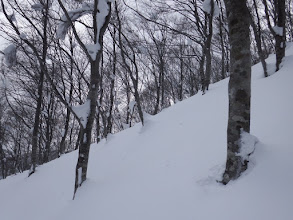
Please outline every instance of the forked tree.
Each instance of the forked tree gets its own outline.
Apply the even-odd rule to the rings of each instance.
[[[86,101],[84,103],[80,108],[84,114],[82,114],[84,118],[82,118],[83,122],[79,147],[79,152],[78,161],[76,167],[76,172],[74,192],[74,197],[76,192],[76,191],[86,179],[90,147],[92,138],[92,130],[96,114],[98,97],[100,86],[101,75],[99,70],[99,66],[102,55],[103,43],[103,36],[109,23],[111,14],[111,0],[94,0],[93,3],[83,3],[81,7],[72,11],[68,11],[62,1],[58,0],[58,2],[64,13],[61,19],[61,22],[58,27],[57,34],[60,39],[64,39],[69,28],[71,28],[74,34],[76,40],[83,51],[85,53],[90,64],[90,83],[89,90]],[[92,15],[92,27],[87,27],[91,34],[93,42],[90,44],[85,44],[79,35],[74,23],[84,15]]]

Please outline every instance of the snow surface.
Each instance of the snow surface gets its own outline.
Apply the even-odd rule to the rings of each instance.
[[[198,94],[191,98],[176,104],[155,116],[147,116],[144,128],[140,124],[112,136],[97,145],[92,145],[87,180],[78,191],[74,201],[72,200],[74,185],[74,175],[78,152],[71,153],[37,168],[37,172],[28,178],[26,172],[0,181],[0,206],[1,220],[17,220],[21,219],[40,220],[78,220],[82,219],[117,220],[216,220],[293,220],[293,214],[293,160],[292,129],[293,95],[293,45],[289,45],[281,70],[264,79],[261,64],[253,66],[251,133],[259,139],[255,151],[251,156],[248,171],[238,180],[223,186],[216,182],[223,172],[226,156],[226,134],[228,106],[227,88],[228,78],[213,85],[205,95]],[[267,61],[271,65],[276,61],[272,55]]]

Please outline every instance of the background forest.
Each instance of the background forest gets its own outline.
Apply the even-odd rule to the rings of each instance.
[[[91,1],[15,0],[9,1],[1,0],[0,36],[4,39],[1,52],[0,99],[0,179],[29,169],[32,174],[36,166],[52,160],[78,148],[83,139],[90,138],[89,142],[98,142],[102,139],[132,126],[136,123],[143,123],[148,114],[155,115],[175,103],[199,93],[206,94],[210,84],[229,77],[229,45],[227,20],[223,1],[182,0],[122,1],[113,2],[111,8],[112,14],[105,30],[102,54],[97,53],[97,44],[92,44],[100,34],[93,24],[96,20],[91,13]],[[280,68],[285,49],[285,41],[293,41],[293,9],[291,0],[248,0],[251,22],[251,40],[252,64],[262,62],[263,77],[267,77]],[[86,100],[93,93],[97,95],[97,106],[94,116],[91,135],[83,136],[87,121],[85,113],[89,104]],[[265,60],[271,52],[278,54],[275,66],[267,65]],[[98,75],[93,85],[91,76],[94,67]],[[95,65],[96,55],[100,60],[99,66]],[[74,21],[75,28],[69,28],[72,24],[68,16]]]

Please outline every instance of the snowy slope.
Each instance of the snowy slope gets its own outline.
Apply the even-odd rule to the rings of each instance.
[[[293,72],[293,45],[289,45],[282,69],[268,78],[263,78],[260,63],[253,67],[252,98],[252,114],[251,133],[260,140],[248,170],[239,180],[225,186],[216,183],[224,168],[226,153],[226,133],[228,101],[227,92],[227,79],[213,85],[206,95],[199,94],[175,105],[156,116],[147,118],[145,128],[139,125],[109,137],[107,141],[92,146],[87,180],[77,194],[76,199],[72,201],[74,178],[74,170],[77,158],[77,152],[65,155],[61,158],[39,167],[37,172],[28,179],[26,172],[0,181],[0,220],[60,220],[68,219],[128,220],[233,220],[293,220],[293,146],[292,142],[293,132]],[[272,68],[275,59],[272,55],[268,60]]]

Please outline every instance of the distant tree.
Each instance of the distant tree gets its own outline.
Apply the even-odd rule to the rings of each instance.
[[[253,0],[251,7],[250,5],[251,23],[252,28],[255,38],[255,43],[256,41],[258,55],[263,67],[265,77],[268,77],[267,66],[265,59],[266,58],[264,52],[262,48],[262,41],[261,34],[262,36],[261,29],[261,19],[259,13],[257,2],[256,0]]]
[[[35,172],[38,161],[37,154],[37,150],[39,145],[38,141],[40,133],[40,125],[42,110],[43,91],[45,74],[48,74],[47,61],[47,56],[49,44],[48,30],[50,25],[49,20],[50,16],[49,15],[50,2],[51,1],[47,0],[38,4],[31,4],[21,3],[17,1],[12,2],[8,1],[1,0],[1,4],[3,12],[8,23],[13,31],[15,32],[16,36],[13,40],[17,41],[21,40],[26,43],[33,52],[39,63],[39,67],[37,67],[39,73],[37,85],[37,102],[35,111],[32,138],[31,169],[30,167],[29,176]],[[16,19],[16,15],[20,16],[23,22],[23,26],[27,25],[31,26],[30,32],[31,36],[21,32],[26,30],[20,25],[17,24]],[[33,10],[37,11],[41,11],[41,18],[35,14],[34,14]],[[16,63],[15,61],[9,63],[8,67],[10,67]],[[8,12],[8,5],[12,11],[11,16]],[[30,52],[25,51],[26,55]],[[30,38],[35,40],[30,41]],[[38,41],[38,46],[36,41]],[[16,57],[16,51],[15,54]]]
[[[270,31],[274,37],[275,38],[275,42],[276,64],[276,71],[278,71],[283,58],[285,56],[286,38],[286,30],[285,26],[286,20],[286,9],[285,0],[263,0],[263,2],[265,9],[265,15],[268,25]],[[271,23],[271,19],[273,20],[273,24]]]
[[[231,51],[230,52],[230,70],[229,93],[229,113],[227,133],[227,155],[226,168],[224,173],[222,183],[226,184],[231,180],[237,179],[247,167],[247,162],[239,154],[241,151],[241,134],[244,132],[250,132],[250,109],[251,87],[251,63],[250,40],[250,32],[249,28],[250,24],[250,18],[249,11],[246,5],[246,0],[225,0],[226,10],[228,22]]]

